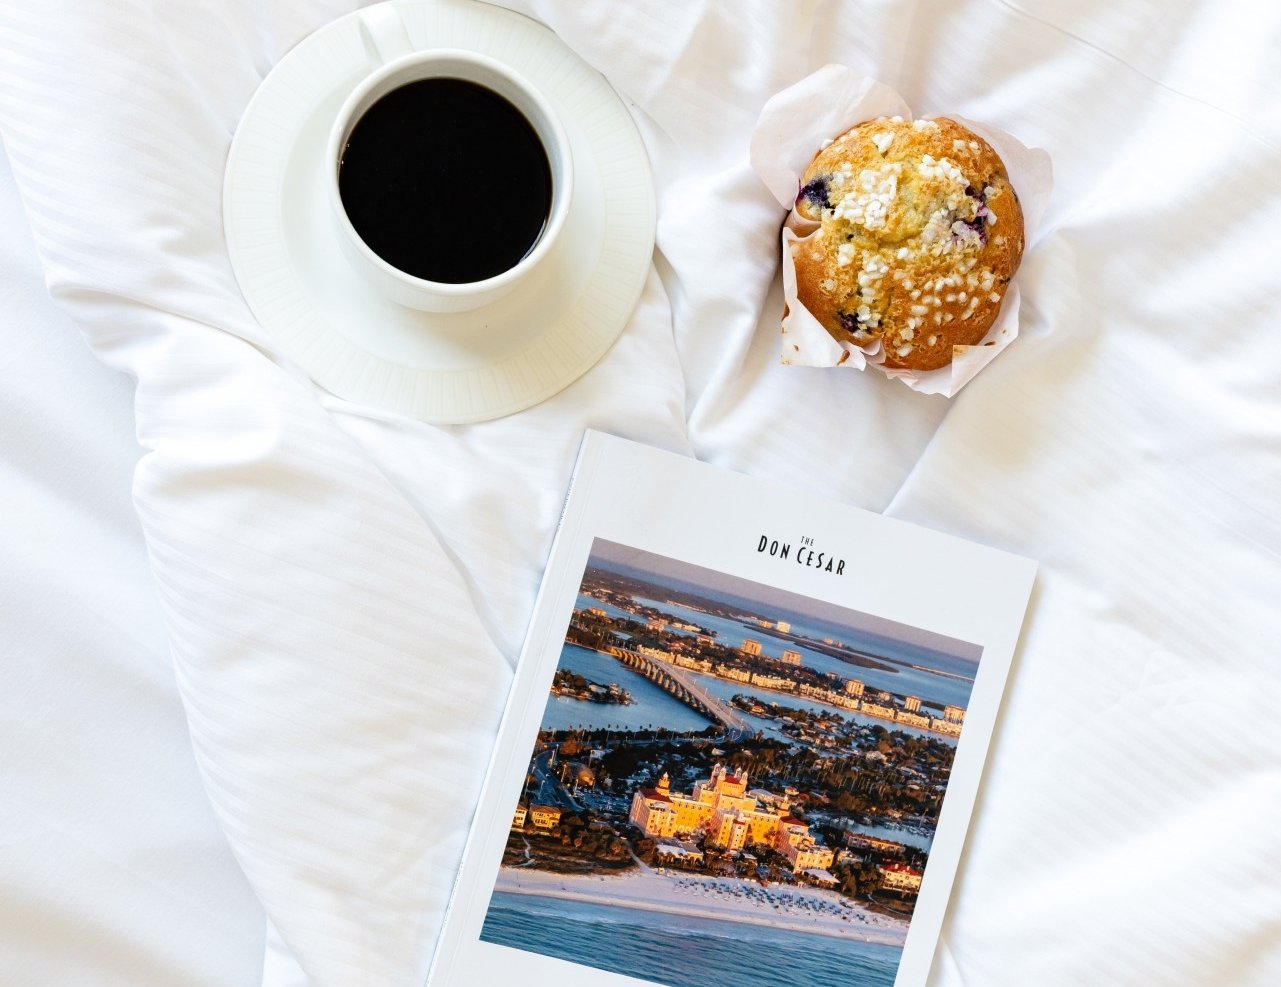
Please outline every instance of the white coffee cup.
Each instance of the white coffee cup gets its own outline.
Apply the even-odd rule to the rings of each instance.
[[[355,269],[383,295],[404,306],[432,312],[460,312],[484,305],[506,294],[527,277],[552,252],[565,224],[573,192],[573,165],[570,144],[554,110],[536,88],[513,69],[485,55],[461,49],[414,50],[394,5],[380,4],[360,11],[362,33],[372,60],[381,63],[346,99],[336,118],[326,147],[326,190],[344,254]],[[510,102],[528,120],[545,150],[551,173],[552,194],[548,217],[537,240],[520,261],[507,270],[480,281],[461,283],[434,282],[409,274],[384,260],[362,240],[348,217],[339,192],[339,173],[342,155],[353,130],[365,112],[387,94],[409,83],[434,78],[458,79],[483,86]],[[449,236],[445,225],[422,229],[425,237]]]

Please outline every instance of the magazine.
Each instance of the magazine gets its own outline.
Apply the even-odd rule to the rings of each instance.
[[[518,981],[527,987],[658,985],[670,987],[920,987],[926,982],[1036,567],[1026,559],[607,435],[586,433],[428,983],[432,987],[462,987]]]

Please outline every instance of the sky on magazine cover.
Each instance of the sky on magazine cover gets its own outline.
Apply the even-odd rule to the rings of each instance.
[[[881,651],[898,657],[925,660],[945,657],[976,664],[981,656],[982,647],[943,635],[745,579],[740,577],[598,538],[594,542],[589,563],[652,578],[657,583],[672,583],[676,588],[704,592],[708,597],[743,607],[756,614],[814,622],[840,636],[846,644],[873,652]]]

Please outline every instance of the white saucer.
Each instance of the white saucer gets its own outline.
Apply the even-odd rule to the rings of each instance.
[[[569,216],[557,250],[523,283],[496,303],[470,312],[442,315],[407,309],[378,296],[346,262],[338,242],[322,191],[326,136],[343,100],[376,65],[362,40],[357,12],[330,23],[296,45],[268,75],[247,107],[232,143],[224,183],[224,221],[232,265],[248,304],[269,335],[320,385],[338,396],[438,423],[461,423],[495,418],[531,406],[564,388],[598,361],[621,333],[637,302],[651,262],[655,224],[655,203],[647,157],[637,130],[616,91],[549,30],[524,16],[474,0],[417,0],[394,3],[416,48],[450,47],[474,50],[506,62],[532,81],[557,109],[574,150],[575,184]],[[478,172],[476,219],[484,222],[484,174]]]

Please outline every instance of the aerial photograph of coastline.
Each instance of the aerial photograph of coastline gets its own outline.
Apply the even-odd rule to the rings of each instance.
[[[929,855],[981,654],[979,646],[597,538],[583,575],[523,784],[513,795],[511,828],[481,934],[483,940],[673,987],[892,987]]]

